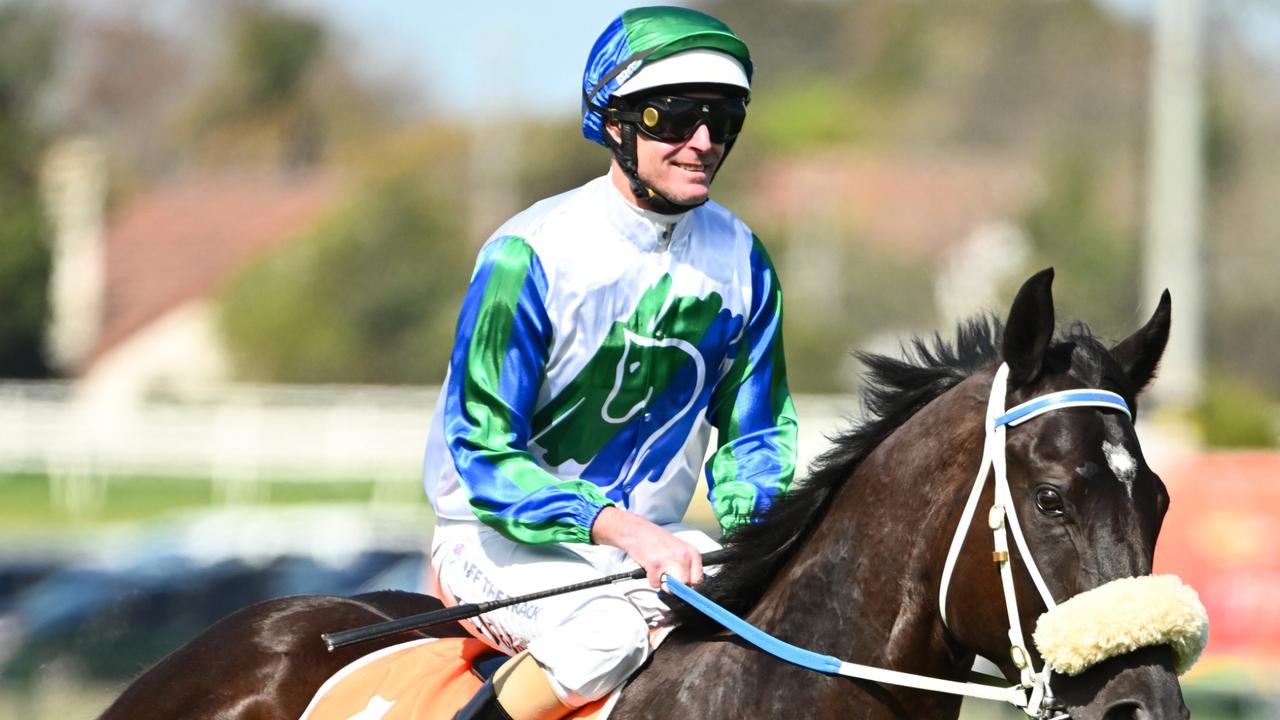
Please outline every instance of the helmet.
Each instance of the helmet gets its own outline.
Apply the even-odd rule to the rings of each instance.
[[[614,97],[674,84],[710,84],[735,87],[745,93],[749,90],[753,68],[747,46],[721,21],[697,11],[676,7],[646,7],[627,10],[612,21],[597,40],[590,53],[583,76],[582,129],[587,139],[607,146],[603,128],[606,109]]]
[[[695,206],[679,204],[640,181],[637,167],[636,122],[620,121],[620,140],[603,131],[606,116],[626,105],[625,98],[635,94],[677,85],[715,88],[748,97],[753,67],[747,46],[721,21],[697,11],[676,7],[645,7],[626,10],[607,26],[592,48],[583,74],[582,129],[585,138],[608,147],[625,174],[636,197],[646,197],[652,210],[669,214],[684,212]],[[728,155],[735,140],[729,139],[721,160]]]

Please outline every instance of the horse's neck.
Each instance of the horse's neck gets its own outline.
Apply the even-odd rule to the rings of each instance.
[[[943,396],[908,421],[869,455],[843,489],[807,542],[781,572],[749,617],[761,627],[795,644],[858,663],[936,677],[961,678],[973,659],[949,644],[939,616],[937,599],[941,570],[954,526],[955,498],[967,483],[960,478],[975,472],[981,455],[981,421],[971,417],[973,402],[963,386]],[[907,705],[911,717],[941,717],[958,710],[958,700],[933,693],[914,693],[897,688],[892,693]],[[866,693],[849,682],[832,687],[832,692],[850,694],[849,703],[866,702]]]
[[[973,657],[949,645],[937,613],[937,594],[941,568],[966,488],[981,455],[981,401],[975,401],[965,381],[910,419],[868,457],[845,485],[804,544],[773,581],[746,618],[756,626],[792,644],[854,662],[940,678],[961,679]],[[736,718],[748,716],[785,717],[800,714],[818,718],[954,718],[959,714],[960,698],[827,676],[786,664],[729,635],[703,639],[675,636],[629,688],[615,712],[619,720],[656,717]]]

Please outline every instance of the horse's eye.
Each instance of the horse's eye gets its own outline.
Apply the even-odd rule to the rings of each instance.
[[[1037,508],[1040,512],[1046,515],[1055,517],[1063,515],[1065,508],[1063,500],[1057,489],[1049,486],[1042,485],[1036,488],[1035,493],[1035,500]]]

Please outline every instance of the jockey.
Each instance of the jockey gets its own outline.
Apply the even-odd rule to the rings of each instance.
[[[681,525],[704,461],[712,508],[723,533],[751,519],[792,483],[797,425],[785,375],[780,284],[768,255],[746,224],[709,198],[709,188],[745,121],[752,71],[748,48],[724,23],[685,8],[655,7],[626,10],[605,29],[590,52],[583,79],[583,134],[612,151],[608,174],[530,207],[499,228],[482,247],[460,314],[451,362],[427,440],[423,483],[437,516],[431,554],[435,591],[449,603],[480,603],[644,567],[648,578],[510,607],[476,618],[472,631],[512,656],[458,718],[554,719],[615,689],[649,657],[650,631],[668,625],[669,611],[658,591],[662,574],[696,584],[704,575],[699,554],[719,547],[706,533]],[[714,427],[718,444],[708,460],[708,443]]]

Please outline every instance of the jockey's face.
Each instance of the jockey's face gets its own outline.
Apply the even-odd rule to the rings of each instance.
[[[725,154],[725,143],[713,142],[706,124],[700,124],[687,140],[669,142],[653,138],[642,132],[636,132],[637,146],[636,150],[638,173],[642,183],[680,205],[696,205],[708,198],[710,185]],[[614,182],[628,197],[632,196],[629,186],[620,168],[614,167],[613,172]],[[712,99],[725,97],[714,93],[697,93],[689,96]],[[647,198],[633,198],[639,207],[649,209]],[[606,130],[618,137],[619,129],[612,123]]]
[[[679,205],[690,205],[699,203],[707,198],[712,180],[724,154],[725,144],[711,142],[706,125],[700,125],[688,140],[672,143],[653,139],[638,133],[637,145],[638,174],[643,183]]]

